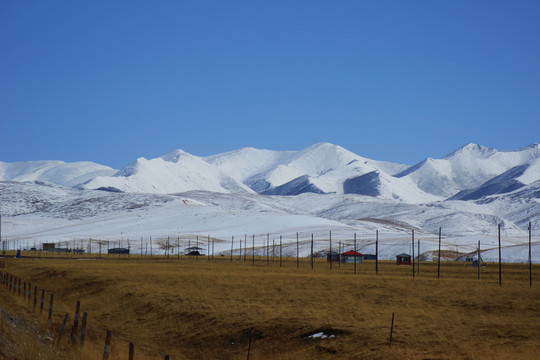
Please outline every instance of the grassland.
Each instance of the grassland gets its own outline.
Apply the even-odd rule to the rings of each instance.
[[[0,324],[8,342],[16,342],[12,358],[42,359],[101,359],[106,328],[113,331],[111,359],[127,358],[128,342],[135,343],[135,359],[163,359],[164,354],[170,354],[172,359],[246,359],[249,351],[251,359],[535,359],[540,352],[540,266],[533,267],[533,286],[529,287],[528,265],[503,264],[502,287],[498,281],[498,264],[488,264],[478,281],[476,269],[459,263],[442,263],[441,278],[437,280],[437,263],[421,262],[420,273],[413,278],[411,266],[398,266],[390,262],[379,262],[379,275],[375,274],[375,262],[358,263],[356,275],[352,264],[334,264],[331,271],[328,262],[317,260],[312,271],[308,259],[302,259],[299,269],[295,259],[286,259],[282,266],[262,258],[231,261],[222,257],[209,261],[205,258],[131,258],[116,256],[109,259],[87,259],[5,258],[6,267],[2,271],[11,273],[56,295],[52,327],[47,325],[45,313],[33,312],[31,303],[0,287],[4,309],[26,320],[27,335],[17,337],[9,326]],[[87,341],[83,348],[69,344],[69,332],[58,345],[52,346],[66,312],[72,320],[77,299],[81,301],[81,310],[89,313]],[[318,332],[336,335],[326,339],[311,339],[306,336]],[[392,312],[395,316],[392,346],[389,341]]]

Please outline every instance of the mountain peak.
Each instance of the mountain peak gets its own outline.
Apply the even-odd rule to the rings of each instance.
[[[462,154],[472,155],[476,155],[482,157],[487,157],[499,151],[493,148],[489,148],[478,144],[473,143],[469,143],[454,151],[448,155],[443,158],[445,159],[449,159],[453,158]]]
[[[176,163],[181,157],[187,155],[188,153],[180,149],[177,149],[173,151],[162,156],[161,159],[163,159],[165,161]]]

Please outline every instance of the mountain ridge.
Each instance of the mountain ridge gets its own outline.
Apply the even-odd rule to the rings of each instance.
[[[292,196],[307,192],[344,194],[355,193],[413,203],[429,202],[459,198],[458,193],[467,197],[474,191],[474,198],[492,191],[508,191],[540,179],[540,143],[533,143],[515,150],[499,150],[469,142],[440,159],[427,158],[413,166],[362,157],[338,145],[322,142],[297,151],[277,151],[248,147],[204,157],[195,156],[181,149],[174,150],[160,157],[149,159],[141,157],[119,170],[89,162],[65,163],[61,161],[47,161],[10,163],[0,162],[0,181],[43,181],[65,186],[83,189],[102,189],[125,192],[170,194],[194,190],[200,190],[227,193],[259,193],[269,195],[287,195]],[[507,186],[501,183],[500,176],[515,167],[523,167],[524,171]],[[478,190],[484,184],[490,188]]]

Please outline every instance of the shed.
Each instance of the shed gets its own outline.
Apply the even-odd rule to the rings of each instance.
[[[327,255],[327,262],[339,262],[340,260],[340,254],[337,252],[329,252]]]
[[[363,254],[355,251],[354,250],[350,250],[341,254],[341,262],[346,263],[361,263],[363,260]]]
[[[112,248],[108,250],[109,255],[110,254],[129,254],[130,252],[130,250],[125,248]]]
[[[403,253],[402,254],[396,255],[396,261],[397,265],[411,265],[411,255]]]
[[[42,245],[43,251],[50,251],[54,249],[55,249],[56,245],[55,243],[43,243]]]

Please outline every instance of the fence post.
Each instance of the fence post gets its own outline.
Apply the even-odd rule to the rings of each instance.
[[[414,256],[415,258],[414,249],[414,229],[412,229],[412,238],[411,242],[412,256],[412,273],[414,279],[415,277],[415,269]]]
[[[329,233],[329,246],[330,262],[330,270],[332,270],[332,261],[333,263],[332,256],[332,247],[331,230]]]
[[[81,346],[85,345],[84,344],[86,332],[86,328],[88,312],[84,312],[83,315],[82,323],[81,336]]]
[[[129,360],[133,360],[134,358],[134,344],[130,342],[129,345],[129,353],[128,358]]]
[[[480,240],[478,241],[477,258],[477,265],[478,279],[480,279],[480,265],[481,267],[480,258],[481,258],[480,251]]]
[[[280,268],[282,265],[282,235],[280,235],[280,249],[279,247],[280,253]]]
[[[501,255],[501,241],[500,228],[500,224],[498,224],[498,246],[499,264],[499,286],[502,286],[502,272]]]
[[[44,303],[45,294],[45,291],[46,290],[42,289],[40,305],[40,313],[44,312],[43,311]]]
[[[80,301],[77,301],[76,307],[75,314],[74,322],[71,334],[71,339],[72,343],[76,343],[77,339],[78,325],[79,321]]]
[[[18,296],[22,295],[21,294],[21,280],[19,277],[18,282]]]
[[[104,350],[103,356],[103,360],[107,360],[109,359],[110,349],[111,338],[112,332],[109,330],[107,330],[106,334]]]
[[[376,230],[376,245],[375,243],[376,251],[376,258],[375,267],[376,273],[378,276],[378,230]]]
[[[356,233],[354,233],[354,274],[357,274],[357,254],[356,256],[357,250],[357,244]]]
[[[392,342],[393,331],[394,323],[394,313],[393,311],[392,316],[391,326],[390,337],[389,346],[391,346]]]
[[[37,305],[37,296],[38,288],[36,285],[34,288],[34,294],[33,311],[35,312],[36,307]]]
[[[67,313],[66,312],[64,319],[59,335],[58,341],[57,343],[59,344],[63,335],[64,334],[66,325],[69,318],[69,314]]]
[[[297,268],[299,268],[299,235],[297,231],[296,236],[296,251]]]
[[[53,304],[54,298],[54,294],[51,294],[50,298],[50,302],[48,316],[48,324],[51,325],[52,320]]]
[[[532,261],[531,242],[531,223],[530,221],[528,225],[529,237],[529,248],[528,246],[529,254],[529,279],[530,287],[532,287]]]
[[[441,227],[439,227],[439,233],[438,250],[438,269],[437,278],[440,278],[440,266],[441,248]]]
[[[24,285],[23,288],[23,300],[26,299],[26,293],[27,295],[26,290],[26,281],[22,284]]]
[[[31,300],[31,282],[29,282],[28,285],[28,294],[27,292],[28,298],[28,302],[32,301]]]
[[[310,262],[311,268],[313,271],[314,266],[314,262],[313,255],[314,257],[313,251],[314,241],[313,237],[313,233],[312,232],[311,239],[311,251]]]

